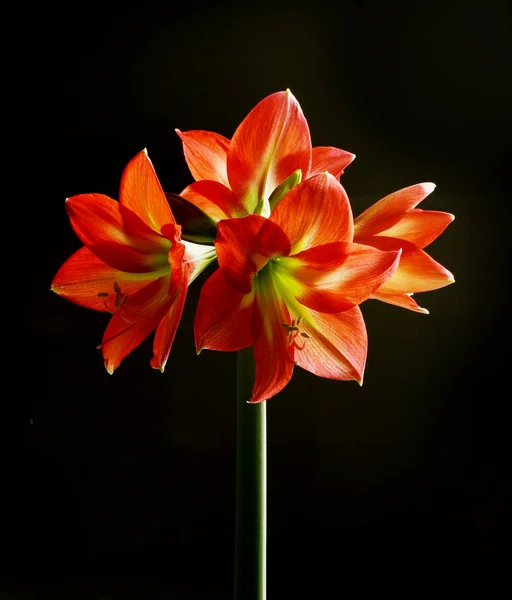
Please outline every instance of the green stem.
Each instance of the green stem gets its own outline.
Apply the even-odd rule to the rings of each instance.
[[[236,520],[235,543],[235,600],[266,600],[266,403],[247,404],[251,397],[254,380],[255,368],[252,347],[237,352],[237,435],[236,458]]]

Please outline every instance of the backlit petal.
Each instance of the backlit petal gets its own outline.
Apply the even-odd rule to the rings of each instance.
[[[185,188],[180,195],[185,198],[201,210],[215,222],[222,219],[243,216],[248,213],[235,195],[229,188],[218,182],[205,180],[195,182]]]
[[[342,241],[351,242],[353,237],[353,226],[352,213],[348,197],[343,187],[335,177],[329,173],[322,173],[299,183],[281,200],[270,216],[270,220],[278,224],[287,235],[290,241],[292,254],[311,247],[332,242],[338,242]]]
[[[381,291],[381,289],[375,292],[370,298],[378,300],[410,310],[424,314],[428,314],[430,312],[428,310],[419,306],[413,298],[409,295],[405,293],[399,294],[388,294]]]
[[[356,218],[354,222],[354,236],[365,236],[374,235],[385,231],[394,225],[408,212],[413,209],[426,197],[435,190],[435,184],[431,183],[420,183],[397,191],[380,200],[373,205]]]
[[[153,347],[154,356],[150,363],[153,368],[158,369],[163,373],[169,356],[176,333],[182,314],[187,294],[188,284],[188,276],[186,270],[180,290],[177,293],[170,307],[159,323],[156,329]]]
[[[123,173],[120,186],[120,204],[134,213],[150,228],[158,233],[165,224],[176,223],[153,166],[145,150],[136,155],[128,164]]]
[[[270,258],[277,256],[286,256],[290,250],[290,245],[287,237],[280,227],[268,219],[257,215],[249,215],[242,218],[219,221],[217,237],[215,243],[219,265],[223,270],[227,280],[241,292],[248,293],[252,290],[252,281],[254,274],[265,265]]]
[[[308,338],[299,337],[302,349],[294,349],[294,357],[296,364],[308,371],[325,378],[343,380],[355,380],[362,383],[367,353],[367,335],[363,317],[358,306],[337,314],[325,314],[310,310],[310,322],[301,323],[301,332],[306,333]]]
[[[176,128],[176,132],[182,140],[185,159],[192,175],[196,181],[203,180],[212,180],[229,187],[227,172],[227,155],[230,143],[228,139],[219,134],[211,132],[199,130],[193,130],[182,132]]]
[[[407,241],[383,236],[371,236],[363,239],[367,243],[382,250],[403,249],[398,268],[393,276],[378,290],[387,294],[424,292],[440,288],[454,282],[454,277],[451,272],[438,263],[423,250]]]
[[[90,309],[106,312],[113,312],[116,301],[121,297],[115,292],[114,284],[118,285],[123,296],[129,296],[149,283],[158,275],[154,273],[127,273],[113,268],[101,261],[87,247],[82,247],[71,256],[60,268],[52,281],[51,288],[54,292],[72,302]]]
[[[204,284],[201,290],[195,317],[194,330],[196,349],[199,353],[203,349],[207,349],[223,351],[234,351],[251,346],[254,341],[253,330],[254,294],[246,295],[232,287],[226,279],[222,270],[218,268]]]
[[[104,195],[95,194],[73,196],[67,199],[65,204],[72,228],[84,244],[102,261],[117,269],[129,272],[147,272],[158,269],[164,266],[166,261],[166,255],[169,244],[166,239],[156,234],[151,238],[148,234],[148,228],[133,214],[134,219],[131,225],[140,224],[141,233],[139,237],[127,234],[118,202]]]
[[[274,189],[297,169],[301,169],[304,177],[309,172],[311,160],[311,141],[308,125],[299,104],[290,91],[274,93],[257,104],[239,126],[232,139],[228,153],[227,166],[230,187],[241,200],[249,214],[254,211],[259,202],[267,200]]]
[[[333,147],[314,147],[312,150],[312,159],[309,177],[327,171],[337,178],[339,178],[344,171],[345,168],[355,159],[355,155],[344,150]]]
[[[382,233],[384,236],[398,238],[409,241],[420,248],[424,248],[437,238],[454,219],[453,215],[448,213],[435,211],[426,211],[419,209],[414,209],[407,213],[393,226]]]
[[[340,242],[335,242],[306,250],[292,257],[282,259],[280,263],[289,268],[292,276],[300,285],[300,292],[296,299],[303,305],[320,312],[337,313],[359,304],[365,300],[387,280],[395,271],[399,262],[399,252],[383,252],[367,246]]]
[[[251,403],[257,403],[271,398],[284,388],[291,378],[293,371],[294,363],[288,351],[288,340],[283,324],[289,322],[290,316],[286,305],[273,286],[272,276],[267,273],[258,282],[256,289],[256,299],[254,316],[255,320],[255,335],[256,339],[254,344],[255,378]]]
[[[104,334],[101,346],[107,372],[112,373],[129,353],[141,344],[144,340],[156,327],[169,309],[172,299],[167,295],[168,283],[168,278],[162,278],[152,283],[133,295],[122,309],[113,316]]]

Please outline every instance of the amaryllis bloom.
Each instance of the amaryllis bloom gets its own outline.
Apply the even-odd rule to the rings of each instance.
[[[84,245],[63,264],[53,279],[52,290],[63,297],[82,306],[112,314],[101,345],[107,371],[113,373],[123,359],[156,328],[151,366],[163,372],[183,309],[188,285],[215,256],[214,249],[180,241],[180,227],[176,222],[146,151],[142,151],[129,162],[123,173],[120,187],[119,202],[101,194],[74,195],[66,200],[66,207],[72,227]]]
[[[394,275],[383,284],[371,297],[376,299],[415,311],[428,314],[428,310],[419,306],[411,296],[415,293],[429,291],[443,287],[454,282],[454,275],[428,255],[423,249],[436,239],[454,219],[453,214],[414,208],[436,188],[434,183],[421,183],[397,191],[378,201],[354,220],[354,241],[361,244],[369,245],[382,250],[402,250],[399,266]]]
[[[291,378],[295,364],[324,378],[362,381],[367,351],[367,337],[364,322],[358,305],[366,299],[392,275],[398,264],[400,251],[381,251],[371,247],[353,243],[353,219],[348,199],[342,186],[332,174],[326,172],[314,176],[299,184],[286,194],[268,218],[257,215],[219,221],[215,244],[219,266],[202,287],[197,309],[194,329],[197,350],[207,349],[233,351],[253,346],[256,367],[255,380],[251,402],[260,402],[277,394]]]
[[[254,213],[268,216],[273,208],[286,192],[300,181],[326,171],[338,178],[355,157],[352,153],[332,147],[312,147],[308,124],[299,104],[291,92],[287,90],[270,95],[256,105],[238,127],[230,140],[219,134],[200,130],[177,132],[183,143],[184,155],[192,175],[196,181],[183,190],[180,196],[193,205],[209,219],[213,225],[223,219],[243,216]],[[188,218],[183,218],[183,236],[195,241],[209,238],[202,238],[203,230],[195,232],[193,227],[188,228]],[[183,202],[175,197],[177,213],[183,208]],[[169,194],[169,200],[173,203],[173,196]]]

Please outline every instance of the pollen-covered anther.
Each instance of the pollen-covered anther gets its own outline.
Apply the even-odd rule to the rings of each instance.
[[[128,295],[123,293],[122,292],[120,287],[115,281],[113,285],[114,289],[114,296],[112,299],[112,294],[105,292],[99,292],[96,297],[103,298],[104,305],[108,312],[114,314],[125,304],[128,299]]]
[[[302,320],[302,316],[298,316],[297,320],[293,319],[291,325],[287,323],[283,323],[282,325],[286,330],[286,334],[288,338],[288,346],[293,344],[298,350],[302,350],[305,346],[306,340],[310,338],[309,334],[300,331],[300,324]],[[297,344],[297,339],[299,336],[303,338],[302,345]]]

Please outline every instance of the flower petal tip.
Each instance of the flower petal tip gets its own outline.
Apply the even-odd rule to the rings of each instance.
[[[106,370],[109,375],[113,375],[115,369],[113,365],[108,363],[109,362],[105,361],[105,366]]]

